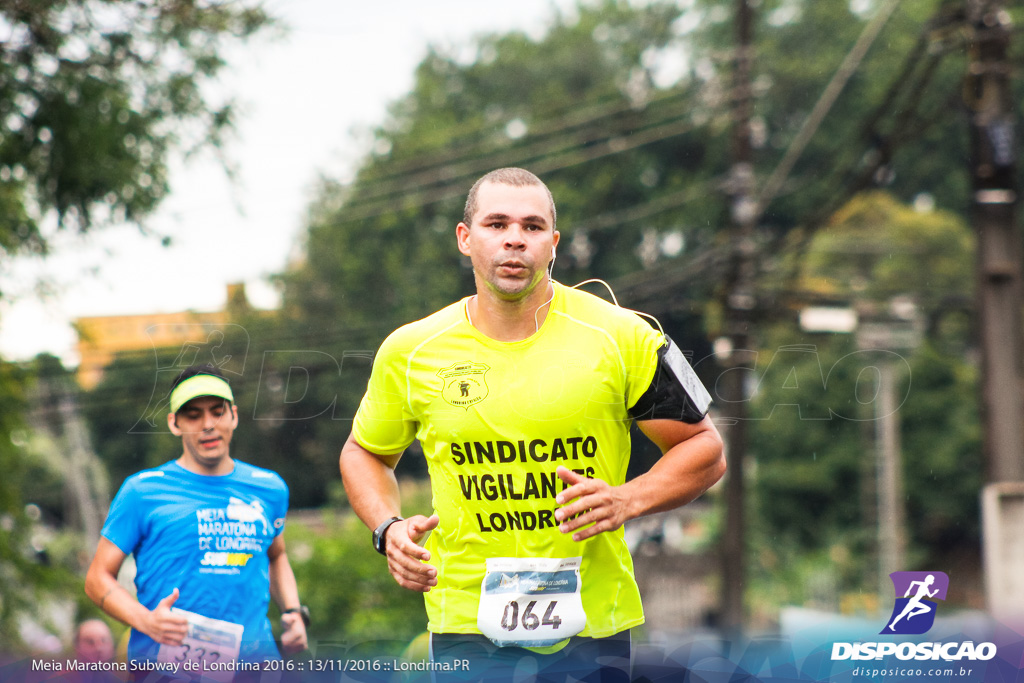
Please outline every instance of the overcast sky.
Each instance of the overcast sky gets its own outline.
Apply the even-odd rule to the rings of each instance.
[[[277,304],[266,277],[282,270],[297,247],[312,186],[320,173],[344,179],[365,155],[366,138],[357,134],[383,122],[387,105],[409,90],[415,68],[430,45],[469,49],[476,34],[520,29],[539,36],[559,8],[566,12],[576,4],[569,0],[518,0],[514,4],[462,0],[390,0],[374,3],[327,0],[269,0],[266,6],[292,29],[280,40],[257,39],[232,52],[232,68],[219,85],[236,96],[244,112],[228,154],[240,170],[233,184],[210,154],[173,167],[172,193],[149,224],[154,231],[174,237],[170,248],[128,226],[102,230],[84,238],[65,234],[54,240],[55,253],[46,259],[22,259],[5,265],[0,283],[5,298],[0,303],[0,354],[7,360],[28,359],[45,350],[75,365],[73,319],[86,316],[221,309],[227,282],[245,282],[253,305],[270,308]],[[51,294],[40,296],[35,285],[41,280],[55,285]]]

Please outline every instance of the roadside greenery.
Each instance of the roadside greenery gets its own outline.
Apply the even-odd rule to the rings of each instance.
[[[388,332],[472,292],[472,272],[453,242],[466,191],[477,177],[497,166],[523,165],[546,179],[556,198],[562,239],[553,275],[569,285],[596,276],[609,281],[625,306],[653,313],[682,348],[692,351],[697,371],[713,391],[722,370],[715,362],[714,342],[722,333],[723,259],[730,246],[728,197],[735,95],[730,78],[734,54],[731,1],[645,2],[598,0],[553,18],[542,37],[509,32],[479,36],[464,51],[431,50],[417,68],[412,88],[365,137],[367,154],[350,184],[325,178],[310,206],[299,259],[277,276],[284,305],[272,316],[240,312],[234,323],[245,334],[223,340],[216,352],[246,364],[230,367],[242,420],[232,449],[241,459],[279,471],[290,485],[293,508],[327,508],[323,524],[289,526],[288,537],[304,599],[315,607],[314,638],[338,643],[412,639],[423,627],[421,600],[394,585],[337,491],[337,457],[368,376],[371,356]],[[911,567],[954,565],[976,578],[979,546],[978,494],[982,479],[976,341],[972,333],[973,241],[968,226],[967,118],[959,103],[967,56],[954,4],[941,0],[903,0],[765,210],[757,232],[757,382],[751,401],[750,557],[757,615],[768,621],[786,603],[839,608],[843,596],[873,594],[877,587],[874,472],[875,362],[851,334],[810,334],[799,329],[799,311],[810,305],[852,306],[863,320],[915,319],[920,342],[900,350],[900,415]],[[753,175],[762,184],[777,168],[822,92],[880,4],[839,0],[764,0],[758,4],[754,62]],[[127,474],[172,458],[176,444],[163,431],[158,403],[177,350],[150,356],[124,356],[108,369],[103,383],[82,399],[94,441],[116,488]],[[131,134],[156,150],[117,169],[117,188],[134,187],[132,195],[84,192],[75,202],[42,193],[40,206],[58,211],[67,225],[85,228],[94,217],[89,203],[102,196],[113,216],[141,217],[164,195],[162,150],[176,139],[154,129]],[[26,167],[10,194],[5,250],[36,249],[43,237],[18,195],[56,174],[46,164]],[[203,140],[218,142],[230,110],[194,109],[172,92],[168,110],[204,123]],[[232,4],[241,14],[192,26],[247,36],[264,18]],[[0,388],[4,434],[15,432],[21,381],[13,373]],[[11,547],[24,541],[16,483],[1,485]],[[413,447],[398,467],[402,478],[423,479],[424,461]],[[199,50],[197,78],[212,74],[221,63]],[[0,455],[18,475],[18,449],[0,439]],[[157,27],[150,38],[211,47]],[[650,450],[637,445],[634,459],[649,463]]]

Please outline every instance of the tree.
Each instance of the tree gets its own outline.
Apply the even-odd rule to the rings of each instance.
[[[703,137],[694,131],[688,82],[659,88],[654,81],[659,52],[677,47],[673,23],[681,11],[670,3],[653,3],[642,8],[610,0],[578,8],[578,17],[555,16],[546,35],[536,40],[517,32],[484,36],[475,43],[477,58],[469,63],[435,49],[418,66],[413,90],[391,107],[389,117],[374,131],[374,154],[367,158],[351,187],[325,181],[312,208],[301,261],[281,275],[285,334],[294,349],[318,349],[339,362],[348,355],[353,381],[346,381],[346,369],[322,366],[311,392],[323,392],[317,403],[324,406],[336,397],[333,420],[288,423],[292,446],[311,442],[341,447],[368,375],[367,359],[350,355],[359,351],[369,358],[389,331],[470,293],[474,282],[468,261],[458,254],[453,237],[468,189],[478,177],[498,166],[522,165],[542,174],[556,195],[562,240],[555,276],[572,284],[596,272],[607,278],[629,274],[662,257],[655,230],[653,258],[637,251],[646,229],[679,230],[679,216],[656,211],[648,222],[614,220],[609,213],[653,198],[657,191],[683,193],[688,186],[707,183],[708,169],[699,163]],[[707,232],[711,214],[696,210],[687,221],[688,237]],[[678,340],[701,338],[699,326],[693,324]],[[677,158],[695,159],[691,167],[681,168]],[[400,468],[414,466],[418,460],[407,456]]]
[[[972,263],[969,257],[973,250],[973,238],[962,217],[945,210],[916,210],[897,201],[892,195],[882,192],[866,192],[855,197],[837,212],[817,233],[803,261],[801,289],[841,300],[871,302],[881,306],[900,294],[913,294],[927,316],[939,315],[952,297],[970,296],[974,286]]]
[[[950,303],[969,295],[972,285],[973,246],[969,228],[961,217],[944,210],[917,210],[880,191],[856,196],[818,232],[805,254],[799,289],[811,303],[845,303],[857,309],[862,319],[917,307],[924,335],[921,347],[900,352],[900,384],[896,391],[900,414],[904,490],[906,494],[909,555],[916,565],[942,566],[952,558],[977,557],[979,542],[978,498],[982,475],[978,406],[973,388],[978,372],[964,351],[972,343],[969,326],[942,325],[942,318],[950,313]],[[878,351],[859,348],[852,334],[807,335],[796,330],[795,317],[767,326],[761,339],[756,388],[751,406],[751,440],[757,471],[752,508],[757,547],[771,572],[790,555],[820,554],[838,576],[837,589],[851,591],[873,586],[876,523],[875,458],[876,390],[873,367],[882,360]],[[808,578],[793,576],[795,584]]]
[[[340,515],[324,510],[323,529],[315,532],[299,523],[290,523],[286,528],[286,539],[303,601],[315,607],[316,613],[309,635],[317,644],[318,657],[334,645],[363,646],[377,654],[394,654],[417,635],[426,630],[427,619],[422,595],[399,587],[386,568],[385,560],[372,549],[366,529],[358,518],[350,512]],[[411,510],[430,503],[422,496],[415,496],[406,505]]]
[[[54,357],[40,356],[32,362],[21,366],[0,361],[0,435],[0,466],[4,473],[0,486],[0,606],[0,641],[3,645],[2,655],[13,654],[21,648],[21,627],[26,616],[44,627],[48,609],[55,600],[84,602],[76,574],[82,546],[74,540],[58,537],[46,542],[47,526],[63,514],[61,490],[64,477],[59,471],[63,463],[48,460],[46,450],[53,444],[40,444],[48,438],[37,432],[30,423],[45,419],[47,410],[43,407],[26,419],[30,394],[37,393],[41,383],[66,379],[67,373]]]
[[[522,165],[544,176],[558,199],[563,244],[555,274],[568,283],[589,277],[622,278],[633,306],[669,311],[665,299],[686,286],[691,311],[715,284],[713,258],[691,268],[702,253],[723,247],[731,120],[736,95],[729,84],[732,2],[707,0],[685,6],[650,2],[641,8],[610,0],[580,6],[575,17],[556,16],[547,34],[536,41],[518,33],[480,37],[473,61],[434,50],[419,65],[413,90],[392,106],[388,120],[374,131],[373,151],[349,186],[325,182],[314,205],[305,243],[305,259],[282,275],[286,302],[294,317],[341,321],[358,328],[381,322],[381,307],[407,322],[470,289],[470,274],[445,238],[459,218],[465,192],[476,177],[500,165]],[[944,208],[963,208],[967,185],[947,171],[963,161],[962,119],[948,101],[958,90],[964,62],[950,35],[956,25],[937,0],[910,0],[889,20],[806,149],[764,218],[765,237],[771,239],[825,220],[857,190],[887,184],[902,202],[929,191]],[[755,81],[755,173],[759,186],[771,174],[816,100],[877,7],[854,13],[848,0],[774,1],[760,3]],[[685,65],[667,78],[672,63]]]
[[[256,2],[173,0],[137,2],[130,0],[13,0],[0,4],[0,258],[24,254],[46,254],[47,236],[57,229],[82,231],[124,221],[141,225],[168,193],[167,165],[174,150],[220,149],[232,126],[234,115],[230,101],[218,101],[202,88],[226,66],[222,53],[228,40],[248,38],[271,22]],[[29,438],[21,417],[29,376],[0,361],[0,466],[4,471],[0,499],[0,640],[12,648],[19,642],[16,621],[27,609],[37,609],[47,587],[67,587],[66,578],[36,562],[29,541],[30,521],[26,518],[23,495],[40,489],[21,485],[27,474],[24,455]]]
[[[882,186],[906,203],[922,192],[929,192],[942,208],[963,211],[967,205],[969,186],[966,173],[949,173],[963,167],[967,156],[966,121],[961,101],[961,81],[967,67],[965,46],[962,41],[963,3],[946,0],[908,0],[898,4],[859,63],[836,100],[824,113],[820,125],[765,213],[764,226],[782,232],[813,220],[825,221],[857,190]],[[804,123],[870,20],[891,2],[852,3],[847,0],[772,0],[757,4],[754,53],[755,176],[762,188],[798,135]],[[732,46],[733,0],[700,0],[694,8],[692,41],[710,79],[725,83],[731,68],[725,46]]]
[[[33,588],[40,583],[42,571],[31,561],[29,554],[29,541],[30,521],[26,516],[21,500],[18,484],[23,473],[24,459],[20,457],[18,443],[24,444],[26,437],[20,415],[23,408],[24,375],[10,364],[0,362],[0,430],[9,437],[0,439],[0,465],[6,473],[0,486],[0,522],[0,572],[0,599],[4,607],[0,621],[0,638],[6,643],[17,642],[17,614],[31,605],[32,600],[25,587]]]
[[[406,323],[471,290],[472,273],[454,248],[453,235],[469,185],[486,172],[502,165],[523,165],[543,175],[558,199],[560,231],[577,241],[560,250],[557,275],[569,281],[596,270],[608,278],[643,267],[637,251],[642,226],[593,220],[611,211],[652,198],[654,187],[676,189],[693,181],[693,174],[682,171],[666,179],[666,168],[678,168],[675,158],[705,151],[684,134],[692,128],[688,85],[658,89],[653,83],[654,55],[676,40],[672,26],[680,11],[672,5],[655,3],[643,8],[608,1],[580,8],[576,21],[556,16],[546,36],[535,41],[520,33],[484,36],[476,44],[478,59],[468,65],[452,55],[433,50],[418,67],[412,92],[392,106],[389,119],[375,131],[375,154],[367,159],[350,188],[326,183],[313,210],[305,246],[305,260],[282,275],[286,305],[297,316],[309,313],[323,320],[344,319],[353,327],[382,324],[381,311],[394,311],[392,320]],[[674,226],[672,221],[655,215],[655,225]],[[695,162],[696,174],[706,172]]]
[[[16,0],[0,5],[0,33],[4,36],[0,54],[0,248],[9,255],[23,251],[42,253],[46,251],[46,225],[52,211],[57,226],[83,231],[98,225],[124,221],[141,223],[168,194],[167,159],[175,148],[219,147],[233,124],[232,103],[217,101],[202,87],[226,66],[222,53],[226,40],[247,38],[269,23],[268,15],[254,2],[175,0],[147,3],[124,0]]]
[[[721,333],[713,295],[721,283],[721,255],[728,250],[726,192],[730,161],[729,133],[735,98],[728,81],[733,3],[721,0],[692,3],[630,3],[607,0],[579,6],[573,16],[555,15],[546,34],[536,40],[516,32],[483,36],[476,40],[473,60],[433,49],[419,65],[412,91],[391,106],[388,119],[375,129],[372,151],[349,186],[325,180],[311,208],[303,258],[281,275],[286,333],[294,348],[318,349],[337,361],[347,352],[372,352],[389,331],[472,292],[472,275],[451,238],[467,189],[480,174],[502,165],[521,165],[541,174],[556,196],[562,240],[554,277],[570,284],[593,276],[611,280],[624,305],[654,313],[677,342],[700,358],[710,354],[710,340]],[[783,306],[792,282],[779,282],[778,274],[788,270],[789,236],[809,237],[859,189],[886,185],[902,203],[930,193],[942,208],[957,207],[964,197],[953,169],[960,164],[961,117],[947,102],[958,89],[964,61],[948,28],[956,25],[937,0],[906,0],[888,22],[804,152],[762,224],[764,281],[760,284],[770,301]],[[771,174],[821,92],[877,8],[874,4],[855,12],[847,0],[795,1],[765,0],[758,8],[755,115],[758,141],[754,172],[760,183]],[[351,417],[365,382],[345,382],[334,368],[321,366],[319,406],[336,399],[334,416]],[[303,424],[297,443],[342,443],[349,426],[344,419]],[[899,90],[905,67],[918,91]],[[712,383],[717,370],[708,362],[698,369]],[[900,259],[886,281],[899,280]],[[667,77],[673,59],[684,66]],[[934,144],[936,134],[951,143]]]
[[[414,86],[373,132],[372,149],[350,185],[324,180],[309,213],[302,258],[279,276],[284,301],[280,321],[253,328],[251,357],[262,359],[258,396],[250,385],[249,405],[270,407],[254,430],[240,431],[239,444],[251,436],[264,465],[283,472],[304,506],[323,503],[336,476],[334,456],[346,437],[368,373],[369,359],[387,332],[472,292],[472,272],[455,248],[453,234],[466,192],[476,178],[495,167],[518,164],[541,174],[556,195],[562,240],[554,276],[569,284],[594,275],[611,279],[624,305],[654,312],[683,349],[691,349],[709,386],[718,378],[709,344],[720,332],[713,297],[721,281],[721,254],[728,251],[726,190],[731,163],[729,134],[735,99],[728,78],[733,49],[731,0],[633,4],[603,0],[553,18],[546,34],[536,39],[516,32],[479,37],[473,58],[433,49],[416,70]],[[795,333],[793,309],[805,294],[836,299],[861,294],[885,306],[893,294],[910,293],[932,318],[936,355],[910,358],[911,368],[932,378],[906,409],[909,425],[939,425],[945,404],[930,392],[962,386],[971,376],[959,355],[969,342],[962,320],[943,312],[962,290],[969,246],[961,221],[949,212],[965,204],[960,174],[963,119],[953,106],[964,61],[956,48],[956,19],[939,0],[903,0],[804,151],[763,220],[760,290],[775,307],[764,309],[762,347],[773,348],[807,341]],[[755,439],[759,481],[754,491],[766,549],[777,537],[801,554],[819,552],[837,536],[854,552],[865,547],[863,506],[841,483],[861,473],[865,439],[854,419],[810,422],[794,415],[786,375],[767,375],[755,409]],[[774,171],[821,93],[879,5],[835,0],[765,0],[759,4],[755,74],[756,177],[760,183]],[[858,368],[841,364],[826,383],[820,373],[856,350],[849,339],[829,339],[790,366],[801,378],[818,371],[820,388],[801,385],[798,402],[856,416]],[[970,452],[971,409],[963,407],[963,427],[947,445],[946,465]],[[871,245],[884,260],[849,258],[849,245]],[[964,484],[948,491],[960,507],[971,484],[949,477],[942,485]],[[911,201],[926,206],[928,195],[945,210],[926,215],[909,209]],[[934,550],[938,532],[915,536],[923,553]],[[405,457],[399,473],[422,473],[422,459]],[[817,230],[822,240],[801,260],[801,243]],[[920,449],[916,427],[908,427],[905,448]],[[804,261],[808,266],[798,281],[783,277]],[[852,585],[864,577],[859,564],[843,578]],[[857,191],[879,187],[889,190],[848,201]],[[917,520],[936,502],[922,495]],[[846,275],[859,275],[859,290],[846,289]]]
[[[160,374],[156,370],[158,363],[168,364],[174,357],[167,358],[167,353],[156,356],[151,352],[144,354],[124,354],[116,358],[105,371],[103,380],[83,398],[83,412],[89,424],[92,438],[96,451],[109,473],[113,491],[117,490],[127,477],[141,470],[158,466],[180,455],[181,443],[168,430],[166,424],[166,404],[160,412],[157,403],[173,378],[173,372]]]

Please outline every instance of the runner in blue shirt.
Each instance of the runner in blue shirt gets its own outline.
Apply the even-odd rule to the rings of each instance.
[[[239,418],[229,383],[213,365],[192,366],[177,376],[170,393],[169,430],[183,440],[180,458],[127,478],[114,500],[85,583],[86,594],[108,614],[132,626],[128,662],[141,671],[138,661],[166,665],[152,670],[186,672],[216,679],[227,661],[247,662],[254,668],[265,660],[281,658],[266,614],[271,595],[282,611],[282,649],[291,654],[307,647],[308,610],[300,604],[296,581],[286,553],[282,533],[288,502],[288,488],[278,474],[231,458],[229,446]],[[118,571],[129,553],[135,555],[137,600],[117,582]]]

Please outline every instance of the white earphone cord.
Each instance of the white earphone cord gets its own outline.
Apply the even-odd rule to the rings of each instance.
[[[577,289],[587,284],[596,283],[603,285],[607,290],[615,306],[631,312],[642,317],[652,320],[663,337],[665,336],[664,330],[659,320],[654,316],[644,312],[622,307],[617,300],[614,292],[608,283],[601,279],[597,278],[592,278],[573,285],[572,288]]]

